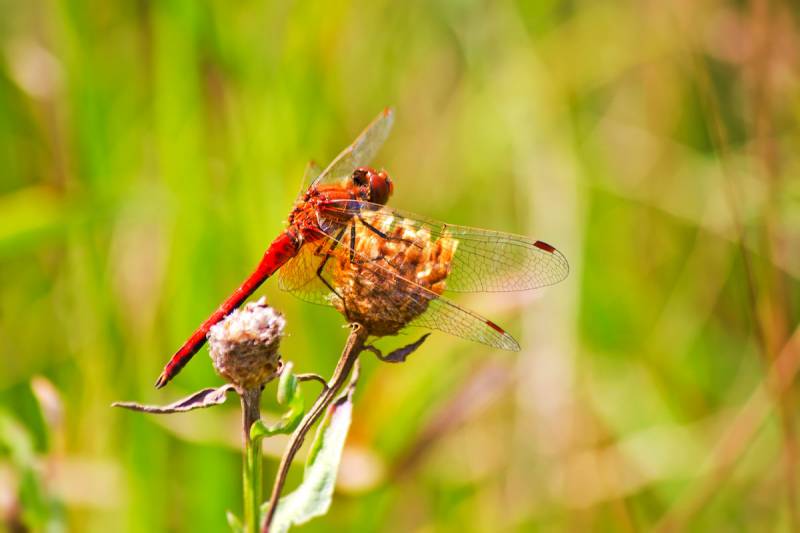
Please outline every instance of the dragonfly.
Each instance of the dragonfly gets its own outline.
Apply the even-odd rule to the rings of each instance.
[[[422,231],[432,239],[449,239],[457,244],[446,279],[446,292],[496,292],[534,289],[554,284],[568,277],[569,265],[563,254],[546,242],[508,233],[449,224],[386,206],[394,190],[394,183],[388,173],[368,166],[388,137],[394,121],[393,109],[385,108],[364,131],[322,171],[312,163],[308,165],[300,192],[285,229],[272,241],[254,271],[194,332],[180,347],[165,366],[156,383],[157,389],[165,386],[204,345],[210,328],[236,309],[277,271],[281,288],[314,303],[334,305],[339,294],[334,269],[350,262],[370,269],[372,280],[398,288],[390,304],[401,308],[425,296],[425,310],[408,325],[437,330],[504,350],[518,351],[520,347],[516,340],[496,323],[456,303],[444,295],[403,276],[399,268],[390,261],[363,256],[358,247],[357,236],[367,234],[371,240],[390,240],[395,226],[400,224]],[[394,309],[382,309],[390,315]]]

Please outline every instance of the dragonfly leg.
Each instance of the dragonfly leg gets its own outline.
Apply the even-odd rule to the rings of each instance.
[[[355,258],[355,248],[356,230],[355,223],[351,223],[350,228],[350,262],[353,263]]]
[[[351,249],[350,254],[351,262],[358,264],[364,264],[370,262],[376,262],[381,260],[385,261],[387,265],[397,270],[398,265],[394,264],[388,259],[383,256],[368,260],[355,261],[355,223],[353,223],[351,227],[351,236],[350,243]],[[416,246],[422,249],[422,246],[411,240],[405,239],[398,237],[392,237],[383,232],[366,221],[359,214],[358,218],[368,229],[382,238],[391,241],[401,241],[411,245]]]
[[[407,239],[400,237],[393,237],[388,235],[384,232],[375,227],[364,219],[362,215],[358,214],[358,218],[363,225],[371,231],[379,236],[384,239],[391,241],[401,241],[407,244],[415,246],[421,249],[423,248],[420,244],[415,241]]]
[[[384,261],[388,266],[394,269],[398,269],[400,267],[395,264],[384,256],[380,256],[382,257],[378,257],[370,259],[355,259],[351,262],[356,265],[364,265],[370,263],[376,263],[380,261]]]
[[[340,299],[345,306],[345,312],[346,310],[346,304],[344,299],[340,293],[324,278],[323,271],[328,261],[332,257],[332,253],[336,248],[347,228],[345,225],[336,236],[330,249],[326,252],[324,252],[325,256],[324,260],[320,264],[316,271],[316,275],[328,289]],[[319,245],[315,253],[317,255],[321,255],[323,254],[322,250],[324,243]]]
[[[351,263],[357,265],[364,265],[370,263],[376,263],[380,261],[384,261],[388,266],[394,269],[398,269],[399,267],[391,261],[384,256],[367,259],[359,259],[354,257],[354,246],[351,252]]]
[[[344,301],[343,297],[336,290],[323,276],[322,272],[331,255],[327,255],[323,261],[317,269],[316,274],[326,287],[338,297]]]
[[[383,354],[381,350],[372,345],[368,345],[364,346],[364,349],[372,352],[382,361],[390,363],[404,363],[408,356],[420,347],[430,334],[429,332],[420,337],[417,341],[402,347],[394,350],[388,354]]]
[[[349,259],[352,264],[362,265],[383,260],[391,267],[395,268],[397,267],[384,257],[380,257],[369,259],[356,259],[356,226],[353,221],[350,225]],[[374,231],[383,238],[392,240],[382,232],[376,228],[369,226]],[[337,236],[337,240],[341,238],[343,232],[339,232],[341,233]],[[317,249],[319,253],[321,247]]]

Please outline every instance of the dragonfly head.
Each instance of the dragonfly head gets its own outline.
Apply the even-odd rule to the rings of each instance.
[[[383,170],[378,172],[369,167],[358,167],[353,173],[353,182],[358,188],[359,192],[363,199],[376,204],[385,205],[389,198],[393,192],[393,182],[387,173]]]

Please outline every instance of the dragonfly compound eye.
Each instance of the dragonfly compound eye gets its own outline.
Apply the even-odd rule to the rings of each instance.
[[[369,184],[369,180],[368,175],[370,174],[371,170],[365,167],[360,167],[354,170],[352,178],[355,185],[359,187],[367,186]]]
[[[384,170],[379,173],[373,172],[369,174],[370,196],[370,201],[378,204],[385,205],[393,191],[393,185],[388,175]]]

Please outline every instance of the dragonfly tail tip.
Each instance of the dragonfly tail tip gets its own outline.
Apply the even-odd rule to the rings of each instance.
[[[162,388],[166,385],[169,380],[163,371],[162,373],[158,378],[155,384],[155,388],[157,389],[161,389]]]

